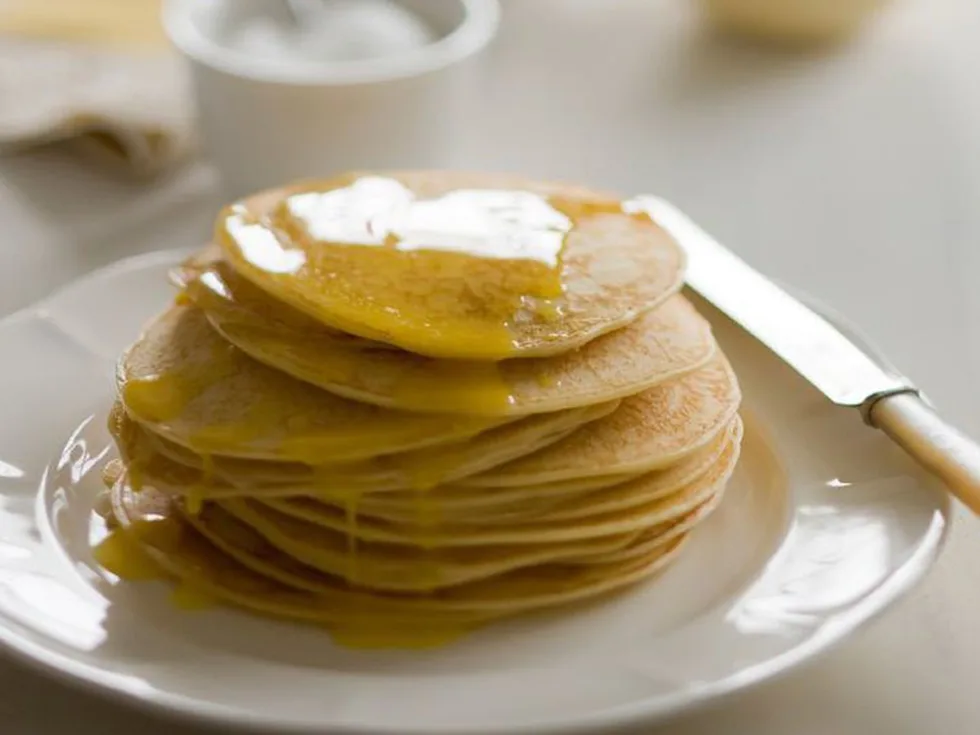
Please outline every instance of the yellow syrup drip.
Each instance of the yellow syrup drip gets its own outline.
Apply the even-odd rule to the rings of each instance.
[[[440,569],[435,543],[438,537],[441,517],[438,505],[427,490],[418,489],[413,493],[417,525],[413,531],[413,540],[427,553],[419,559],[418,581],[422,583],[429,582],[434,586],[438,584],[441,578]]]
[[[176,607],[183,610],[194,611],[213,608],[219,604],[219,600],[216,596],[196,585],[185,580],[175,586],[170,595],[171,602]]]
[[[377,175],[311,184],[260,210],[248,202],[234,204],[219,215],[214,238],[237,271],[267,292],[322,323],[365,338],[391,343],[423,354],[500,360],[514,352],[511,324],[527,301],[559,299],[563,295],[562,252],[575,223],[560,203],[529,191],[497,189],[459,189],[434,198],[421,198],[398,180]]]
[[[239,445],[245,445],[256,438],[259,434],[258,426],[242,423],[238,424],[211,425],[203,427],[189,434],[188,443],[193,450],[202,454],[214,452],[218,449]]]
[[[198,515],[201,511],[209,487],[214,484],[215,468],[213,456],[208,453],[199,455],[202,465],[202,470],[197,481],[188,487],[185,494],[185,507],[187,512],[192,515]]]
[[[431,360],[394,351],[372,342],[348,336],[326,327],[299,311],[275,301],[219,261],[188,282],[187,291],[196,306],[215,316],[227,337],[250,354],[306,381],[343,392],[365,379],[365,366],[376,366],[376,372],[362,391],[351,390],[353,399],[372,395],[371,382],[390,399],[385,402],[398,406],[408,402],[435,411],[479,415],[503,414],[514,401],[511,387],[504,377],[499,363],[464,360]],[[556,316],[561,310],[550,301],[541,299],[542,310],[550,308]]]
[[[156,501],[150,500],[142,518],[112,532],[95,550],[96,559],[109,571],[126,580],[151,581],[171,576],[157,564],[143,547],[174,560],[174,573],[180,578],[170,592],[170,602],[181,611],[197,611],[227,602],[275,614],[276,608],[288,609],[292,593],[258,577],[246,567],[210,556],[218,550],[206,543],[178,516],[172,516],[160,505],[161,516],[150,512]],[[349,592],[325,593],[322,624],[338,645],[354,649],[426,649],[448,645],[483,624],[477,619],[448,620],[440,615],[398,609],[401,603],[394,598],[385,599],[354,589]],[[437,567],[422,560],[417,573],[421,579],[430,575],[436,580]],[[245,546],[249,554],[262,555],[262,546]]]
[[[136,492],[141,491],[145,485],[145,475],[143,465],[140,461],[135,460],[130,462],[127,468],[127,480],[131,488]]]
[[[217,453],[230,447],[245,447],[253,443],[266,432],[279,412],[277,408],[274,396],[253,396],[248,397],[248,409],[233,423],[212,423],[201,427],[188,436],[188,443],[191,449],[202,455]],[[301,459],[294,455],[287,455],[293,459]],[[220,380],[221,376],[215,374],[215,380]]]
[[[448,412],[464,414],[491,415],[502,413],[515,402],[511,387],[504,377],[499,363],[463,361],[432,361],[425,366],[425,374],[419,371],[402,373],[388,388],[396,406],[405,402],[408,395],[413,402],[437,407]]]
[[[208,349],[189,364],[173,369],[144,375],[126,365],[127,374],[122,385],[120,397],[126,411],[138,420],[154,424],[166,424],[179,418],[186,412],[191,404],[211,387],[235,375],[239,368],[242,357],[235,347],[222,340],[211,340],[204,344]],[[193,309],[182,308],[177,311],[182,317],[192,313]],[[201,345],[188,341],[184,348],[197,348]]]
[[[158,563],[142,548],[137,539],[140,533],[147,533],[153,540],[153,547],[160,548],[161,539],[168,531],[161,532],[161,526],[167,525],[169,521],[138,521],[129,530],[116,526],[93,550],[93,558],[105,569],[125,581],[151,581],[164,579],[168,576]],[[199,586],[183,580],[171,591],[170,598],[175,607],[185,610],[198,610],[213,607],[217,602],[217,598]],[[179,552],[179,541],[171,538],[164,546],[172,552]]]
[[[355,584],[359,579],[358,558],[358,506],[360,495],[357,491],[349,490],[344,499],[345,531],[347,558],[347,572],[346,579]]]
[[[185,498],[187,512],[193,515],[198,515],[201,511],[203,507],[204,496],[200,488],[195,486],[188,489]]]
[[[426,491],[439,485],[452,470],[458,467],[459,460],[451,445],[442,453],[434,451],[426,452],[424,458],[420,457],[419,461],[410,461],[404,468],[408,475],[410,488],[419,491]]]
[[[98,564],[121,579],[129,581],[143,581],[160,579],[165,576],[161,568],[123,528],[116,527],[100,542],[93,548],[93,556]]]
[[[123,385],[122,398],[128,409],[146,421],[160,422],[170,421],[180,416],[192,396],[185,382],[177,375],[167,373],[129,380]]]

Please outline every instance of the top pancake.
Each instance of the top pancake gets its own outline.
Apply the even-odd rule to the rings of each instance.
[[[350,401],[318,389],[254,361],[215,333],[200,310],[178,305],[156,318],[124,355],[116,371],[120,398],[128,414],[154,432],[199,453],[256,459],[290,460],[312,464],[353,460],[464,439],[501,423],[502,419],[406,413]]]
[[[233,269],[263,291],[331,328],[427,356],[488,361],[559,354],[578,347],[607,332],[627,324],[679,291],[683,278],[683,254],[670,237],[644,214],[625,214],[617,200],[578,188],[498,176],[441,172],[348,175],[333,180],[264,192],[226,208],[216,224],[215,240]]]
[[[601,336],[576,351],[547,358],[514,359],[493,363],[427,358],[338,332],[273,299],[237,274],[213,249],[206,249],[175,272],[174,280],[185,288],[189,299],[206,313],[210,322],[224,337],[257,360],[338,395],[380,406],[423,412],[464,413],[472,415],[522,415],[566,409],[621,398],[700,367],[714,354],[715,346],[709,325],[681,295],[675,295],[628,326]]]

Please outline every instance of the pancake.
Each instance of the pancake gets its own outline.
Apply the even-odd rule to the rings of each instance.
[[[185,258],[178,264],[170,269],[167,274],[167,279],[171,285],[182,291],[215,263],[221,260],[221,248],[213,243],[209,243]]]
[[[475,498],[482,498],[490,501],[499,495],[511,491],[544,498],[573,493],[587,492],[617,485],[639,477],[645,473],[639,472],[627,472],[606,474],[542,483],[531,483],[517,487],[501,488],[494,488],[492,493],[488,493],[477,487],[466,486],[466,478],[458,483],[445,486],[449,489],[454,489],[471,495]]]
[[[432,357],[489,361],[560,354],[579,347],[660,305],[683,285],[683,251],[645,214],[624,212],[619,200],[581,189],[504,177],[443,172],[415,172],[390,174],[348,174],[335,179],[264,192],[226,208],[217,220],[214,239],[232,269],[277,301],[285,303],[330,328]]]
[[[500,424],[504,419],[408,413],[388,410],[340,398],[264,366],[227,343],[211,329],[202,311],[176,305],[154,320],[121,359],[117,371],[118,394],[128,414],[159,435],[198,452],[257,459],[288,460],[319,463],[351,460],[463,439]]]
[[[255,530],[272,545],[306,565],[365,587],[393,591],[427,591],[497,575],[513,569],[547,563],[573,560],[577,563],[588,563],[593,555],[618,551],[627,546],[640,529],[625,526],[610,533],[538,542],[530,532],[522,543],[514,534],[513,540],[477,545],[445,545],[429,547],[422,544],[426,539],[415,534],[416,544],[406,542],[410,535],[406,534],[403,542],[360,542],[350,545],[344,532],[309,523],[248,501],[220,501],[220,508]],[[702,492],[678,495],[677,506],[644,528],[663,525],[683,516],[716,495],[710,488]],[[357,536],[354,522],[348,519],[347,534]]]
[[[218,549],[250,569],[270,579],[296,589],[316,593],[327,593],[336,588],[337,576],[300,561],[270,542],[259,532],[215,504],[209,504],[201,514],[182,513],[183,519]],[[579,545],[580,553],[570,553],[560,562],[567,567],[599,565],[630,560],[654,552],[657,548],[667,546],[682,537],[714,510],[721,497],[715,496],[685,515],[643,531],[619,535]],[[438,560],[434,556],[422,569],[424,583],[430,584],[442,570],[437,566]],[[548,547],[539,545],[523,547],[528,551],[547,551]],[[360,564],[361,557],[351,554],[349,563],[353,568]],[[414,578],[419,577],[420,569],[408,569],[408,574]],[[363,587],[367,580],[361,574],[354,583]],[[445,590],[430,590],[422,593],[444,594]],[[360,554],[364,546],[358,546],[355,553]]]
[[[440,632],[440,626],[471,625],[526,611],[567,604],[604,594],[637,582],[661,570],[676,555],[684,539],[683,535],[637,558],[621,562],[581,565],[549,564],[523,569],[482,581],[456,586],[434,595],[395,595],[369,592],[325,574],[294,565],[292,571],[299,578],[315,578],[321,585],[316,593],[303,592],[249,568],[208,541],[182,518],[170,499],[148,492],[135,493],[122,481],[113,488],[113,511],[121,530],[96,552],[108,569],[118,568],[124,578],[132,568],[119,559],[145,554],[164,574],[174,576],[192,587],[227,603],[276,617],[323,624],[336,634],[355,632],[360,635],[382,637],[382,645],[415,645],[421,631]],[[263,554],[251,557],[261,562],[269,572],[288,567],[288,559],[266,547]],[[146,580],[150,574],[135,575]]]
[[[551,520],[566,520],[636,504],[672,493],[708,470],[733,445],[737,452],[742,436],[742,422],[737,416],[726,431],[707,446],[692,453],[669,468],[640,476],[618,479],[598,488],[579,489],[573,483],[570,490],[560,483],[516,488],[468,488],[456,486],[440,486],[422,492],[366,494],[357,499],[356,509],[359,516],[405,524],[418,523],[516,524],[545,517]]]
[[[706,447],[707,462],[704,456],[689,456],[690,462],[682,460],[666,469],[658,470],[626,483],[567,500],[539,513],[537,517],[523,518],[518,521],[511,520],[511,526],[520,529],[525,523],[539,523],[545,521],[549,523],[577,523],[600,514],[610,514],[643,507],[652,502],[682,496],[687,492],[681,488],[692,488],[704,482],[710,482],[718,491],[713,494],[720,498],[721,490],[731,476],[740,455],[743,430],[742,421],[736,417],[722,439],[720,452],[713,447]],[[719,471],[723,479],[718,479]]]
[[[647,477],[647,484],[634,487],[631,493],[638,497],[636,503],[614,503],[615,510],[608,511],[598,504],[596,514],[578,514],[574,521],[544,519],[504,526],[483,526],[476,524],[398,524],[357,516],[349,508],[333,506],[305,497],[257,499],[241,497],[221,500],[221,506],[243,521],[290,544],[301,544],[312,553],[323,530],[345,533],[352,538],[370,542],[398,543],[429,548],[534,543],[539,544],[581,540],[638,531],[675,519],[722,492],[737,463],[738,447],[733,442],[726,450],[721,459],[701,475],[666,497],[662,497],[656,476]],[[652,499],[644,496],[649,488]]]
[[[140,483],[153,486],[170,494],[194,494],[201,498],[241,495],[305,495],[348,499],[369,492],[384,492],[429,487],[480,472],[561,440],[591,421],[598,420],[616,410],[617,401],[590,407],[533,416],[492,429],[461,443],[372,458],[353,463],[315,466],[305,464],[231,458],[214,455],[203,457],[148,432],[121,411],[115,411],[110,418],[110,430],[125,460],[136,469]]]
[[[374,590],[413,592],[425,592],[487,578],[525,567],[554,562],[590,560],[593,556],[618,552],[628,546],[636,534],[629,532],[580,541],[569,541],[552,544],[504,544],[488,548],[466,547],[435,549],[369,542],[351,545],[346,534],[314,527],[315,534],[303,533],[294,539],[288,527],[298,524],[290,517],[281,522],[271,522],[261,514],[233,513],[215,503],[207,503],[198,514],[186,513],[189,523],[200,529],[221,529],[229,524],[229,515],[252,528],[272,544],[307,566]]]
[[[561,442],[533,454],[459,482],[466,487],[517,487],[532,483],[547,483],[612,473],[647,472],[665,467],[710,442],[731,422],[740,404],[741,396],[737,380],[726,358],[720,352],[709,364],[694,372],[624,399],[616,410],[605,418],[587,425]]]
[[[610,564],[627,562],[641,558],[656,552],[680,538],[686,539],[698,525],[702,523],[717,509],[723,498],[723,494],[719,493],[706,501],[687,514],[673,521],[637,534],[630,544],[617,550],[595,555],[589,559],[590,563]]]
[[[506,360],[498,363],[432,359],[351,337],[326,327],[298,311],[278,303],[237,274],[222,260],[199,261],[194,264],[197,275],[183,277],[190,300],[205,312],[215,329],[226,339],[257,360],[338,395],[379,406],[412,411],[493,415],[523,415],[571,408],[621,398],[700,367],[712,357],[716,348],[709,325],[681,295],[672,296],[662,305],[623,328],[597,338],[577,350],[547,358]]]

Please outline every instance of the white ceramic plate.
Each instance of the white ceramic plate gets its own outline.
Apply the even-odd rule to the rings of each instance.
[[[777,675],[831,646],[887,606],[924,574],[941,548],[949,520],[949,503],[883,436],[863,426],[857,413],[832,407],[770,354],[709,309],[718,335],[742,379],[749,419],[744,457],[719,512],[694,534],[681,559],[661,577],[617,598],[570,612],[492,626],[449,648],[425,652],[359,652],[336,648],[321,631],[271,622],[224,609],[188,612],[171,607],[164,584],[120,585],[93,565],[89,545],[104,531],[91,510],[100,468],[111,450],[102,424],[111,397],[113,360],[147,318],[173,298],[163,276],[178,254],[165,253],[129,260],[85,278],[37,307],[0,321],[0,637],[9,650],[49,672],[156,709],[230,723],[332,733],[581,733],[659,719]]]

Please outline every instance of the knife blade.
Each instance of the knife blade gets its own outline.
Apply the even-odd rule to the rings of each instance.
[[[908,379],[878,363],[827,320],[790,295],[715,240],[672,204],[656,196],[637,196],[623,203],[624,212],[645,213],[675,239],[687,256],[687,284],[772,351],[835,404],[860,409],[868,424],[882,430],[913,458],[943,482],[948,489],[976,513],[980,514],[980,445],[941,418],[922,398]]]
[[[874,397],[893,392],[916,390],[907,380],[886,370],[826,320],[759,273],[715,240],[673,205],[657,197],[643,196],[624,202],[624,210],[643,211],[668,232],[681,246],[687,257],[686,279],[689,286],[768,347],[835,403],[858,408]]]

